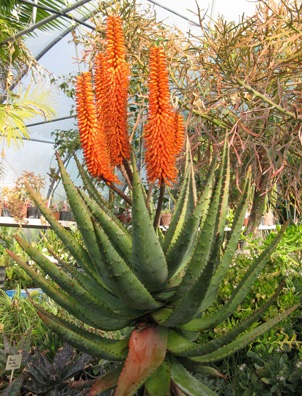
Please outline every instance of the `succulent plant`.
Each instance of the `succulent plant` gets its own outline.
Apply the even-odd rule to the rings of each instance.
[[[138,173],[133,160],[132,227],[131,235],[100,200],[93,199],[97,193],[86,175],[86,184],[89,194],[75,187],[58,156],[62,180],[81,235],[83,244],[60,224],[35,192],[31,190],[32,197],[57,234],[83,271],[79,272],[69,264],[62,262],[62,270],[17,234],[16,239],[28,254],[54,282],[49,281],[34,271],[19,257],[12,252],[10,254],[44,291],[83,325],[53,315],[37,305],[37,309],[42,319],[65,340],[88,354],[123,363],[120,367],[95,383],[89,394],[97,394],[116,386],[116,395],[131,395],[144,383],[149,395],[167,394],[169,388],[180,389],[190,395],[215,394],[203,385],[190,373],[198,364],[205,365],[227,357],[248,344],[292,312],[296,307],[291,308],[265,323],[254,325],[273,302],[275,295],[256,312],[225,334],[205,344],[200,343],[198,336],[201,332],[214,327],[229,317],[245,297],[280,239],[280,235],[255,259],[231,297],[219,311],[206,314],[206,310],[214,303],[221,283],[235,253],[246,209],[249,184],[247,180],[235,216],[232,231],[227,241],[224,240],[229,178],[228,152],[226,148],[218,171],[215,161],[210,169],[206,186],[197,203],[194,207],[189,168],[179,196],[170,226],[165,236],[159,236],[153,226],[152,220],[145,203],[145,197]],[[99,330],[111,331],[125,329],[127,335],[121,339],[111,339],[87,328],[84,324]],[[85,175],[83,170],[80,166],[80,174]]]
[[[19,236],[14,237],[28,255],[38,264],[49,279],[31,269],[24,260],[11,251],[8,252],[48,295],[70,314],[70,318],[53,315],[35,303],[39,314],[46,324],[70,344],[88,354],[118,363],[115,369],[94,382],[86,394],[97,395],[115,388],[115,396],[130,396],[143,386],[148,395],[217,395],[193,375],[207,365],[231,355],[251,342],[295,310],[296,306],[263,323],[260,316],[273,304],[279,291],[250,316],[226,333],[206,343],[202,343],[202,332],[213,328],[228,318],[245,298],[279,241],[283,230],[254,261],[229,299],[216,311],[215,302],[221,285],[235,253],[247,207],[250,178],[247,178],[235,215],[230,235],[226,239],[224,231],[227,213],[230,173],[228,147],[226,143],[220,159],[215,157],[209,171],[203,192],[196,202],[192,167],[189,160],[170,225],[164,235],[157,226],[160,210],[151,210],[137,169],[134,154],[131,163],[131,197],[127,202],[132,204],[132,227],[128,231],[110,210],[79,162],[79,172],[84,182],[85,190],[75,187],[59,157],[57,158],[67,198],[81,236],[80,240],[58,222],[36,193],[28,186],[32,198],[81,270],[62,260],[60,269],[39,251]],[[149,182],[159,181],[162,194],[164,184],[172,184],[178,176],[173,162],[177,154],[176,146],[181,147],[181,141],[173,144],[173,136],[178,140],[179,120],[177,129],[172,126],[173,113],[168,105],[160,107],[169,99],[162,52],[154,49],[150,83],[150,108],[147,129],[146,159]],[[111,188],[117,177],[113,173],[114,161],[106,166],[102,161],[105,157],[110,160],[110,153],[104,154],[106,133],[102,130],[102,146],[98,152],[97,124],[101,118],[96,112],[88,74],[79,79],[78,115],[81,139],[89,172],[94,176],[104,179]],[[110,125],[112,134],[125,128],[119,117],[110,118],[109,109],[104,108],[105,125],[116,122],[116,128]],[[125,155],[122,151],[114,152],[117,165],[126,167],[129,155],[127,148]],[[102,110],[104,96],[119,95],[118,91],[100,95],[100,101],[96,100],[98,111]],[[112,85],[124,84],[119,75],[126,69],[122,67],[111,74],[121,80]],[[123,330],[124,337],[114,337],[114,330]],[[120,30],[114,25],[117,30],[118,44],[121,44]],[[112,65],[120,65],[123,59],[119,59]],[[113,107],[120,102],[112,99]],[[119,19],[113,19],[115,25]]]

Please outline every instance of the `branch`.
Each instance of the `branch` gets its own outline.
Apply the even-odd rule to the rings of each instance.
[[[237,78],[234,80],[241,86],[245,88],[250,92],[257,97],[261,99],[268,104],[282,113],[293,119],[297,119],[295,113],[293,113],[285,109],[264,95],[254,89],[243,81]]]
[[[132,202],[130,198],[125,194],[124,194],[122,190],[120,190],[117,186],[113,184],[109,184],[108,186],[115,192],[131,206],[132,206]]]

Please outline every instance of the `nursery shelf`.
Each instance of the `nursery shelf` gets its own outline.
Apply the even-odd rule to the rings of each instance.
[[[1,217],[0,215],[0,226],[14,227],[18,227],[22,226],[24,228],[46,229],[50,227],[49,223],[45,220],[30,218],[25,218],[21,223],[10,217]],[[76,223],[72,221],[68,221],[60,220],[60,222],[65,228],[69,228],[76,225]],[[276,225],[272,225],[268,226],[264,225],[260,225],[258,229],[261,230],[269,230],[276,229]],[[225,227],[225,231],[231,231],[231,228],[227,227]],[[161,229],[166,230],[167,228],[168,227],[160,226]]]
[[[8,217],[0,217],[0,226],[15,227],[29,228],[42,229],[46,229],[50,227],[49,223],[45,220],[30,218],[26,218],[21,222],[16,221],[14,218]],[[75,222],[71,221],[63,221],[63,220],[59,222],[66,228],[69,228],[76,224]]]

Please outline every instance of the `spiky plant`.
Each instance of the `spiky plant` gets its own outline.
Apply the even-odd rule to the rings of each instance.
[[[87,353],[116,363],[116,369],[94,382],[87,394],[95,396],[115,387],[115,396],[132,396],[141,386],[149,396],[181,395],[216,395],[213,391],[196,379],[193,373],[203,371],[205,366],[229,356],[247,345],[290,314],[297,307],[293,307],[265,322],[260,321],[261,316],[273,303],[279,291],[250,316],[227,332],[206,343],[201,342],[203,332],[214,328],[228,318],[244,300],[280,239],[280,233],[254,261],[229,299],[218,311],[214,309],[219,289],[233,259],[242,228],[250,185],[249,176],[245,184],[229,237],[224,238],[229,189],[230,172],[228,148],[226,143],[219,161],[215,158],[209,170],[204,190],[195,203],[191,164],[187,165],[170,226],[164,236],[157,227],[157,215],[148,207],[146,195],[136,167],[136,161],[132,155],[131,195],[132,213],[132,227],[130,232],[124,227],[109,209],[81,164],[77,162],[86,190],[76,188],[59,158],[58,162],[67,197],[81,236],[81,240],[61,225],[33,190],[28,186],[33,199],[81,270],[57,257],[61,265],[60,269],[39,251],[17,235],[18,243],[49,277],[51,281],[29,267],[26,262],[11,251],[8,252],[36,283],[69,314],[69,318],[54,315],[36,305],[40,317],[67,342]],[[178,138],[172,125],[174,114],[167,105],[163,110],[162,104],[168,97],[166,88],[161,89],[161,84],[168,84],[162,63],[159,69],[153,69],[150,79],[150,90],[155,89],[157,93],[152,92],[147,130],[147,158],[152,180],[159,179],[161,192],[165,183],[171,183],[176,176],[173,163],[176,152],[172,137]],[[98,123],[102,117],[93,111],[92,92],[85,94],[85,86],[81,85],[78,104],[81,137],[89,170],[103,178],[117,191],[110,181],[114,179],[102,162],[102,157],[95,146]],[[123,330],[124,338],[108,337],[103,331]],[[161,62],[162,55],[155,51],[156,57],[155,65]],[[130,167],[120,153],[121,165]],[[109,107],[102,115],[110,117]],[[107,148],[102,142],[102,151]],[[114,133],[123,128],[118,126]]]

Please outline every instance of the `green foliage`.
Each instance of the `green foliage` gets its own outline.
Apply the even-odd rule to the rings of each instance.
[[[37,87],[31,90],[29,86],[26,91],[19,95],[10,94],[10,95],[5,104],[0,104],[0,127],[1,133],[7,144],[9,147],[12,143],[18,148],[22,142],[22,138],[30,138],[26,127],[25,122],[38,115],[48,119],[54,115],[54,110],[49,104],[49,92],[48,92]]]
[[[31,328],[31,339],[32,345],[41,344],[48,330],[37,314],[37,313],[29,299],[21,297],[21,288],[17,286],[15,295],[11,298],[2,290],[0,290],[0,314],[2,330],[8,339],[12,342],[19,343],[25,333]],[[52,312],[57,313],[57,309],[56,305],[52,303],[48,297],[41,295],[38,290],[37,292],[31,294],[31,298]]]
[[[238,383],[241,390],[237,390],[245,396],[255,395],[256,396],[260,394],[265,396],[282,395],[297,395],[300,391],[302,384],[302,361],[298,353],[291,357],[285,353],[276,352],[272,353],[265,352],[260,354],[251,351],[247,353],[248,361],[240,366],[237,374],[238,376]]]

